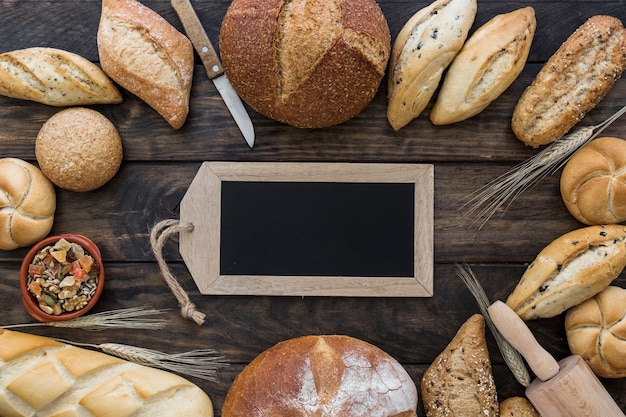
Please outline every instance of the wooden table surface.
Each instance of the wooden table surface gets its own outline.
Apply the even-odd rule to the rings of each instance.
[[[125,91],[122,105],[94,106],[116,124],[124,144],[124,159],[119,173],[102,188],[83,194],[57,189],[58,208],[52,233],[83,233],[97,242],[103,253],[108,282],[97,311],[146,306],[167,309],[171,324],[163,331],[112,330],[101,332],[32,327],[29,332],[72,340],[97,343],[116,342],[173,352],[215,347],[230,360],[230,366],[220,371],[218,383],[192,379],[212,397],[217,416],[232,380],[250,360],[279,341],[307,334],[345,334],[371,342],[401,361],[418,384],[425,369],[445,347],[465,320],[478,311],[473,299],[456,274],[456,264],[466,263],[474,270],[490,299],[506,299],[525,269],[543,247],[564,233],[583,226],[569,215],[559,195],[558,173],[545,179],[514,202],[509,209],[477,231],[461,221],[460,199],[537,152],[515,139],[510,129],[510,118],[517,99],[547,59],[570,34],[589,17],[596,14],[614,15],[626,23],[626,1],[566,1],[532,0],[525,2],[478,0],[478,12],[472,31],[495,15],[529,5],[535,8],[538,26],[526,69],[507,91],[478,116],[455,125],[434,127],[426,114],[395,133],[386,120],[386,77],[372,103],[357,117],[339,126],[316,130],[302,130],[277,123],[250,110],[257,136],[255,148],[249,149],[198,61],[195,69],[189,118],[182,129],[174,130],[143,102]],[[208,316],[202,327],[180,317],[176,300],[167,286],[149,245],[150,228],[163,219],[177,219],[181,200],[203,161],[382,162],[435,164],[434,227],[434,297],[424,298],[381,298],[225,296],[201,296],[179,254],[175,237],[166,243],[165,259],[199,310]],[[0,53],[39,45],[69,50],[97,62],[96,33],[100,15],[99,0],[0,0]],[[34,163],[34,140],[43,123],[60,109],[36,103],[0,97],[0,156],[21,158]],[[0,252],[0,325],[32,322],[19,301],[18,268],[27,248]],[[569,356],[562,316],[528,323],[542,345],[558,359]],[[221,21],[230,3],[226,0],[195,0],[193,5],[217,48]],[[430,2],[396,0],[379,2],[388,21],[393,40],[409,17]],[[500,400],[524,393],[504,363],[491,336],[487,337]],[[580,125],[596,125],[626,103],[626,80],[622,79]],[[181,25],[168,0],[143,1],[181,31]],[[626,380],[602,380],[617,402],[626,411]],[[626,118],[620,119],[605,131],[606,135],[625,137]],[[626,287],[624,273],[613,284]]]

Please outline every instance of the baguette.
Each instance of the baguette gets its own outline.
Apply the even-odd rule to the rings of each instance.
[[[619,275],[626,265],[626,226],[618,225],[607,225],[603,226],[590,226],[569,232],[556,239],[543,249],[529,266],[505,303],[514,310],[524,320],[553,317],[592,297],[606,288]]]
[[[42,337],[0,329],[0,415],[4,417],[76,417],[80,416],[109,417],[143,416],[158,417],[180,416],[191,417],[213,417],[213,408],[210,399],[201,389],[183,378],[171,373],[130,362],[102,353],[79,348]]]
[[[507,89],[519,75],[524,67],[530,50],[536,27],[535,13],[533,7],[525,7],[505,14],[497,15],[478,29],[467,41],[448,69],[441,88],[430,114],[430,119],[433,124],[440,125],[455,123],[469,118],[481,112]]]
[[[159,113],[173,128],[178,129],[185,123],[189,110],[189,99],[193,75],[194,63],[193,47],[188,38],[177,30],[158,14],[135,0],[103,0],[101,17],[97,35],[98,50],[103,70],[121,86],[137,96]]]
[[[13,98],[33,101],[52,106],[68,106],[102,104],[116,104],[122,102],[122,96],[113,83],[100,68],[88,60],[77,54],[59,49],[40,47],[34,47],[0,54],[0,94]]]
[[[389,68],[387,119],[394,130],[399,130],[421,114],[435,93],[444,72],[461,49],[473,24],[477,9],[476,0],[438,0],[418,11],[407,21],[398,35],[392,49]]]
[[[535,148],[552,142],[564,135],[604,98],[626,67],[626,30],[619,19],[609,16],[593,16],[576,30],[549,59],[523,94],[514,109],[511,124],[512,129],[517,138],[526,144]]]

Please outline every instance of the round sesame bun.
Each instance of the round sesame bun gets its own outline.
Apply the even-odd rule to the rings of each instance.
[[[85,108],[76,107],[63,110],[51,117],[42,127],[37,136],[35,148],[36,157],[42,171],[51,181],[59,187],[71,191],[84,192],[96,189],[108,182],[117,172],[121,164],[123,151],[121,139],[116,128],[107,118],[97,111]]]

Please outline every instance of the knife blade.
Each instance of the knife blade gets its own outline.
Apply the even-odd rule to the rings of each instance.
[[[211,79],[243,135],[250,148],[254,147],[255,137],[254,127],[251,120],[239,96],[228,79],[225,73],[218,56],[209,39],[190,1],[191,0],[171,0],[171,4],[181,21],[187,35],[199,56],[209,79]]]

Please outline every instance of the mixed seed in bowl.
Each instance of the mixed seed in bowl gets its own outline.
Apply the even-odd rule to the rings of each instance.
[[[39,304],[40,308],[47,314],[58,315],[79,310],[85,307],[94,295],[96,291],[100,266],[91,254],[78,244],[61,238],[53,245],[46,246],[36,253],[28,268],[27,288]]]

